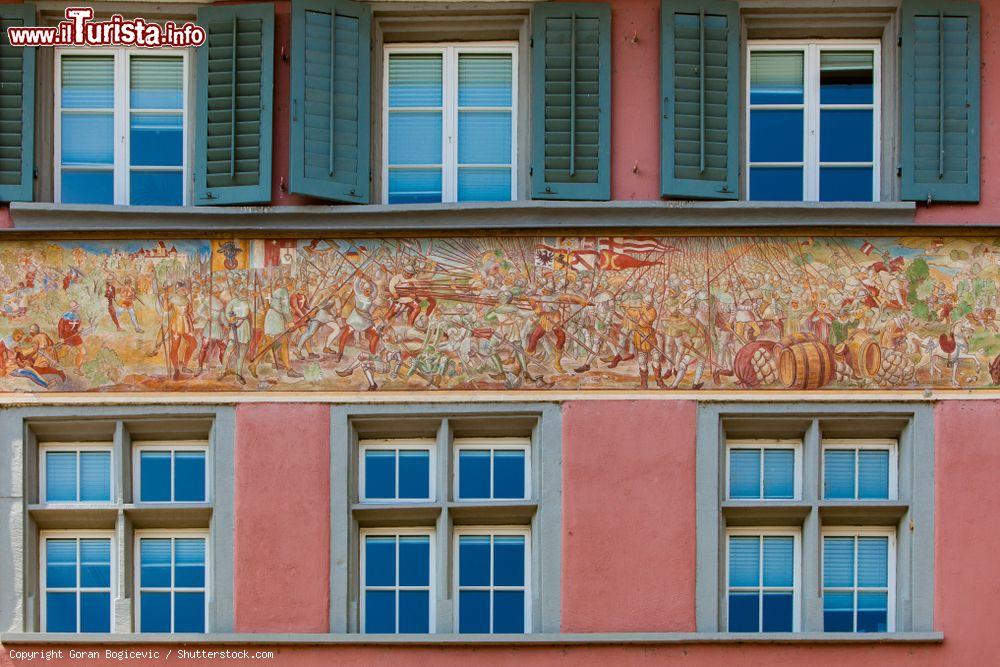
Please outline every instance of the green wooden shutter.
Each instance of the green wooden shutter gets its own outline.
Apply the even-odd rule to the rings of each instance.
[[[367,203],[369,195],[370,113],[370,6],[349,0],[292,0],[290,191],[343,202]]]
[[[611,58],[610,37],[611,11],[609,5],[602,3],[546,3],[535,6],[532,11],[532,100],[533,108],[532,193],[534,198],[553,199],[605,200],[610,199],[610,134],[611,106],[610,73]]]
[[[980,196],[980,3],[937,0],[907,0],[902,7],[902,71],[901,94],[902,152],[902,196],[904,200],[929,201],[977,202]]]
[[[271,200],[272,114],[274,5],[261,3],[202,7],[198,13],[198,22],[207,32],[207,41],[197,49],[197,92],[195,182],[195,204],[265,203]]]
[[[734,199],[738,198],[739,150],[739,20],[737,3],[723,0],[661,0],[661,82],[662,104],[661,135],[661,189],[664,196],[710,199]]]
[[[7,28],[13,26],[35,26],[35,6],[31,4],[0,5],[0,201],[31,201],[33,197],[34,147],[34,98],[35,48],[13,47],[8,43]]]

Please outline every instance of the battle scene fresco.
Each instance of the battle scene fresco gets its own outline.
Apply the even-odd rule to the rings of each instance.
[[[0,245],[0,391],[264,391],[627,389],[799,389],[984,388],[1000,386],[1000,325],[997,321],[1000,238],[612,237],[471,236],[409,239],[266,239],[6,242]]]

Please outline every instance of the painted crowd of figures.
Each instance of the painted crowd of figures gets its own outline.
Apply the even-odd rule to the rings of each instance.
[[[1000,325],[997,321],[1000,240],[968,238],[565,237],[481,236],[437,238],[11,242],[0,245],[0,391],[360,390],[675,389],[983,388],[1000,385]]]

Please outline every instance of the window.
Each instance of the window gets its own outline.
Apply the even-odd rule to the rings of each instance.
[[[390,532],[369,530],[362,534],[361,570],[362,592],[361,603],[362,633],[427,633],[433,631],[434,603],[431,584],[434,570],[432,533],[428,531],[405,532],[398,530]]]
[[[829,500],[887,500],[895,498],[897,481],[896,443],[892,441],[852,441],[828,440],[824,442],[823,463],[823,496]]]
[[[530,626],[530,610],[528,588],[530,562],[527,530],[464,529],[456,532],[456,596],[458,627],[459,633],[524,633]]]
[[[206,502],[208,495],[208,480],[206,472],[207,447],[199,444],[154,443],[144,443],[134,447],[135,490],[138,502]]]
[[[365,441],[360,445],[361,461],[359,465],[361,501],[427,501],[435,497],[432,471],[434,440],[420,440],[377,440]]]
[[[136,616],[138,631],[170,633],[191,632],[198,633],[205,632],[208,600],[207,563],[207,538],[204,533],[192,532],[166,533],[158,531],[137,533],[135,560],[137,564],[135,589],[137,593]]]
[[[729,632],[790,632],[798,629],[799,605],[799,564],[800,560],[798,532],[754,529],[730,529],[728,536],[727,578],[728,626]]]
[[[67,444],[49,444],[40,449],[40,496],[43,502],[108,502],[112,500],[111,445]]]
[[[516,170],[517,48],[512,43],[415,46],[388,46],[385,50],[383,120],[383,201],[390,204],[475,201],[508,201],[516,198]]]
[[[187,54],[174,49],[85,49],[57,50],[56,64],[55,143],[55,193],[57,202],[84,204],[180,205],[187,202]]]
[[[110,632],[112,624],[113,558],[113,534],[100,531],[85,531],[77,533],[54,531],[41,534],[41,586],[43,593],[41,604],[42,632]]]
[[[824,632],[890,632],[894,630],[895,546],[895,533],[888,530],[853,529],[849,530],[827,530],[823,537],[823,606]]]
[[[792,499],[800,497],[801,475],[801,465],[799,451],[802,443],[795,440],[762,442],[753,440],[746,441],[734,441],[728,444],[728,498],[735,500],[769,500]]]
[[[459,439],[455,441],[457,464],[455,468],[455,486],[458,500],[483,499],[525,499],[531,494],[528,485],[530,478],[530,460],[528,454],[529,440],[522,438],[500,438],[496,439]]]
[[[862,40],[853,42],[799,42],[777,41],[751,42],[749,46],[747,136],[747,187],[750,200],[835,201],[875,201],[879,199],[880,91],[879,75],[880,47],[878,42]]]

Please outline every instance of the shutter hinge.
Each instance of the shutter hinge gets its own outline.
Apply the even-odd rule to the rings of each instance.
[[[530,39],[529,37],[529,47],[532,48],[533,48],[534,44],[534,40],[532,36]]]
[[[901,164],[898,164],[896,170],[896,176],[901,178],[902,174],[902,168]]]
[[[204,199],[214,199],[218,197],[211,191],[206,191],[206,193],[201,197]]]
[[[929,206],[933,203],[933,196],[931,192],[929,192],[928,191],[926,203],[928,207]]]
[[[529,168],[529,176],[533,175],[533,166],[532,166],[530,167]]]
[[[902,46],[902,37],[900,36],[898,37],[897,38],[897,46],[900,47]]]
[[[33,179],[38,179],[38,171],[37,167],[32,169],[33,174],[32,172]]]

